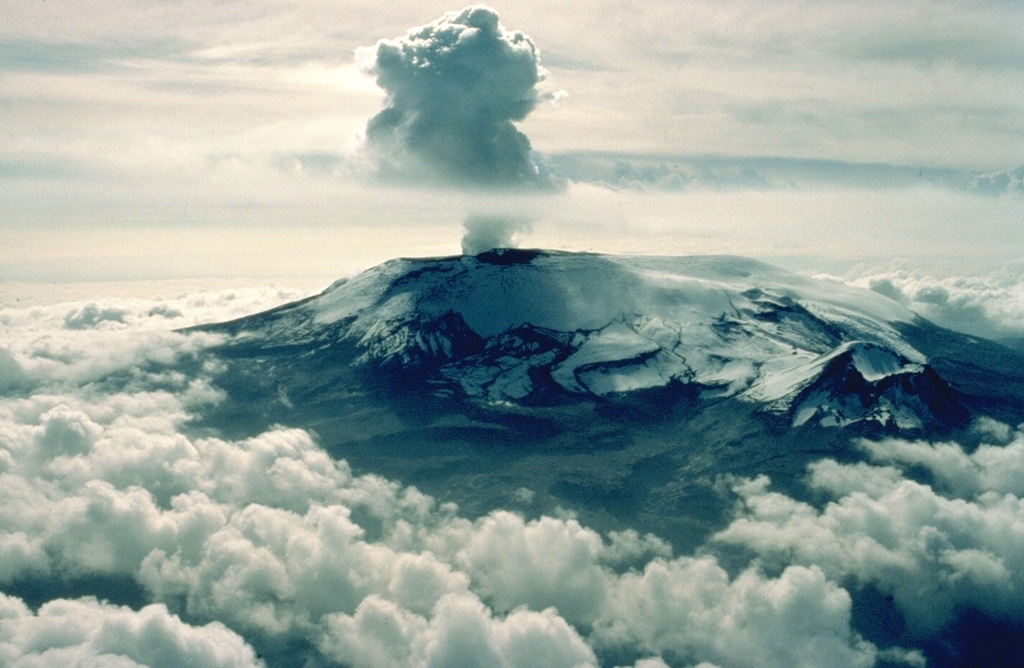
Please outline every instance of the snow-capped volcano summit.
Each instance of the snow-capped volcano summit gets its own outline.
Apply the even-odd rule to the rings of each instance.
[[[961,419],[963,413],[948,386],[928,365],[927,357],[900,334],[919,320],[914,314],[880,294],[794,274],[750,259],[716,256],[672,257],[629,257],[519,250],[496,250],[476,256],[391,261],[330,287],[317,297],[219,327],[239,335],[235,345],[297,352],[303,356],[401,376],[435,396],[525,405],[582,398],[610,398],[638,391],[687,387],[705,400],[732,398],[762,405],[767,412],[789,415],[791,424],[844,425],[868,420],[903,428]]]

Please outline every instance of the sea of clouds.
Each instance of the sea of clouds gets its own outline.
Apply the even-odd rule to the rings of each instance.
[[[975,425],[982,446],[890,440],[861,442],[862,463],[821,460],[806,471],[806,499],[777,492],[766,477],[722,480],[736,505],[733,519],[694,554],[676,554],[664,540],[632,531],[600,533],[580,524],[570,513],[530,518],[500,508],[474,520],[398,481],[353,473],[345,461],[328,457],[313,432],[291,424],[236,440],[198,427],[193,419],[225,398],[215,382],[220,364],[207,352],[219,336],[178,330],[194,324],[234,317],[299,296],[288,291],[251,289],[152,300],[130,299],[0,309],[0,664],[13,667],[246,666],[619,666],[786,667],[942,664],[974,650],[956,636],[966,609],[1013,635],[1024,613],[1024,435],[1019,428],[984,420]],[[886,602],[891,628],[864,626],[855,600],[869,590]]]

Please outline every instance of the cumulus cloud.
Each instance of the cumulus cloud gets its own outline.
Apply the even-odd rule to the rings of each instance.
[[[501,509],[472,520],[410,487],[372,475],[355,475],[343,460],[332,459],[307,430],[278,427],[239,440],[195,431],[189,421],[222,399],[216,384],[217,365],[204,352],[218,340],[173,329],[275,303],[289,295],[257,291],[147,300],[96,302],[0,311],[10,382],[0,390],[0,590],[7,616],[0,620],[0,653],[13,665],[46,665],[37,648],[67,665],[160,665],[165,659],[204,665],[269,665],[433,666],[463,660],[498,666],[715,666],[922,665],[940,637],[963,640],[953,629],[965,609],[1012,627],[1024,614],[1024,561],[1018,548],[1024,538],[1024,435],[1009,425],[981,419],[974,428],[977,447],[889,439],[858,444],[866,462],[822,460],[808,469],[813,503],[773,491],[766,477],[736,482],[737,516],[699,555],[675,555],[663,540],[631,530],[601,534],[568,517],[527,517]],[[857,598],[867,586],[891,597],[906,630],[884,642],[857,627]],[[126,583],[138,593],[133,609],[89,599],[61,583],[95,583],[87,593],[125,603],[104,581]],[[58,649],[26,639],[62,626],[71,634]],[[740,546],[757,557],[751,562],[721,559],[722,546]],[[45,595],[34,613],[21,601]],[[72,613],[89,621],[56,623]]]
[[[75,600],[57,600],[46,603],[35,614],[20,599],[0,593],[0,663],[9,668],[177,668],[184,666],[199,668],[263,668],[264,664],[242,638],[217,622],[198,627],[188,625],[161,604],[151,604],[137,611],[100,602],[91,598]]]
[[[116,308],[101,308],[92,303],[68,313],[65,317],[65,326],[70,329],[84,329],[93,328],[104,322],[112,322],[121,323],[126,314],[123,310]]]
[[[972,179],[969,187],[972,191],[994,196],[1024,193],[1024,166],[1011,170],[1001,170],[979,174]]]
[[[986,494],[1007,495],[1024,498],[1024,438],[1019,435],[1007,445],[983,443],[968,455],[958,443],[943,443],[911,442],[898,439],[891,439],[879,442],[865,442],[861,445],[873,459],[880,462],[893,463],[924,468],[932,475],[932,485],[941,490],[948,496],[969,500]]]
[[[1024,340],[1024,285],[1019,268],[1009,267],[985,276],[956,276],[938,278],[902,270],[869,274],[855,278],[854,283],[867,287],[907,306],[924,317],[942,326],[973,335],[996,340]]]
[[[8,349],[0,347],[0,393],[11,390],[21,385],[24,381],[24,374],[19,363]]]
[[[518,31],[508,31],[500,24],[498,14],[487,6],[475,5],[458,12],[450,12],[430,24],[410,30],[404,37],[381,40],[375,46],[357,50],[357,58],[366,73],[373,76],[387,95],[385,108],[370,120],[366,128],[366,143],[384,176],[402,179],[438,179],[464,185],[502,186],[551,185],[531,158],[530,141],[514,126],[532,111],[542,96],[536,86],[547,74],[539,64],[538,50],[530,38]]]
[[[1024,501],[1019,476],[1024,436],[1018,433],[1009,445],[984,444],[968,455],[959,445],[890,440],[862,443],[862,447],[877,463],[842,464],[827,459],[810,466],[809,485],[829,500],[820,507],[771,491],[764,476],[735,485],[744,505],[741,516],[715,537],[718,542],[742,545],[781,563],[812,564],[837,581],[852,578],[864,586],[872,586],[890,596],[904,617],[908,638],[927,639],[945,633],[953,646],[958,641],[949,630],[963,611],[974,610],[1002,622],[1017,625],[1024,614],[1024,558],[1019,548],[1024,538]],[[931,484],[909,477],[912,471],[926,474]]]
[[[486,665],[543,666],[596,667],[601,650],[656,655],[664,652],[731,665],[810,665],[837,658],[849,665],[871,665],[874,649],[849,628],[849,600],[841,589],[812,573],[805,592],[793,572],[776,579],[750,572],[733,581],[712,559],[669,561],[667,545],[631,531],[604,537],[572,520],[546,517],[531,521],[501,510],[471,522],[414,490],[371,476],[353,476],[344,462],[331,460],[303,430],[276,430],[238,442],[185,436],[181,427],[186,412],[169,396],[110,395],[97,404],[66,396],[21,400],[2,418],[11,435],[0,481],[4,558],[3,585],[43,578],[122,576],[135,580],[152,600],[168,605],[194,623],[222,622],[259,648],[275,645],[297,646],[355,665],[451,665],[452,657],[472,658]],[[771,589],[780,597],[734,630],[731,618]],[[821,624],[794,627],[780,622],[796,604]],[[620,570],[624,561],[650,559],[643,577]],[[696,613],[705,620],[700,629],[680,635],[674,631]],[[650,606],[658,606],[661,625],[651,629]],[[790,643],[795,632],[809,644]]]
[[[158,385],[164,389],[194,387],[196,400],[200,398],[200,386],[177,371],[169,371],[169,367],[188,359],[196,360],[203,351],[220,339],[201,333],[183,333],[178,330],[206,322],[231,319],[306,296],[307,292],[277,288],[249,288],[181,295],[169,298],[108,300],[57,304],[0,310],[0,336],[5,342],[0,348],[0,393],[51,390],[60,386],[74,387],[118,373],[125,382],[149,389]]]
[[[513,248],[517,246],[520,238],[532,231],[532,225],[528,219],[511,217],[493,216],[470,216],[464,222],[464,233],[461,241],[462,251],[464,255],[476,255],[497,248]]]
[[[639,572],[629,572],[617,580],[610,594],[610,601],[595,624],[595,641],[602,646],[632,646],[649,653],[687,658],[691,662],[705,661],[724,666],[807,666],[835,665],[872,666],[878,650],[850,630],[850,596],[817,568],[791,567],[775,578],[766,577],[756,569],[749,569],[732,579],[714,558],[682,558],[670,561],[656,559]]]
[[[84,620],[67,624],[69,638],[51,653],[63,665],[256,665],[283,666],[337,662],[353,666],[494,665],[583,667],[630,664],[645,668],[679,665],[755,666],[872,665],[879,651],[851,628],[850,596],[820,569],[800,565],[772,575],[751,566],[733,577],[712,557],[675,557],[665,542],[630,530],[603,535],[567,518],[523,517],[500,509],[472,521],[414,489],[373,475],[355,475],[344,461],[332,459],[305,430],[276,428],[237,441],[193,430],[188,421],[218,397],[214,369],[202,362],[203,344],[155,334],[180,319],[168,309],[124,303],[120,320],[98,320],[92,328],[66,329],[64,315],[82,308],[56,307],[32,314],[0,312],[12,328],[15,356],[29,368],[35,340],[55,337],[60,340],[56,365],[33,377],[34,390],[0,396],[0,591],[4,591],[0,649],[13,665],[48,665],[28,638],[35,628],[50,634],[63,614]],[[138,610],[71,596],[62,583],[78,583],[98,597],[117,595],[102,582],[131,582],[141,600]],[[135,351],[81,371],[82,361],[119,343]],[[33,613],[12,594],[57,595]],[[157,361],[133,372],[140,360]]]
[[[259,665],[259,653],[270,667],[333,661],[354,666],[446,666],[454,657],[499,666],[716,666],[921,665],[940,637],[963,639],[951,630],[966,609],[1013,628],[1024,615],[1024,485],[1024,434],[1012,426],[982,419],[973,426],[978,447],[890,439],[858,443],[865,462],[821,460],[807,471],[813,503],[772,490],[768,478],[734,481],[738,515],[697,555],[675,555],[665,541],[630,530],[601,534],[568,517],[527,517],[501,509],[472,520],[410,487],[372,475],[355,475],[344,461],[331,458],[309,431],[279,427],[236,440],[194,430],[189,422],[223,396],[216,386],[217,365],[204,352],[216,339],[171,330],[180,325],[276,298],[260,292],[246,297],[229,295],[52,306],[0,311],[11,382],[0,390],[0,589],[5,617],[0,620],[0,655],[14,665],[46,665],[29,636],[50,633],[62,615],[87,616],[89,621],[66,625],[69,639],[49,654],[67,665],[158,665],[167,658],[196,665]],[[883,643],[857,627],[857,597],[869,586],[890,597],[906,629]],[[87,594],[109,595],[102,580],[130,583],[139,592],[135,610],[85,598],[60,583],[99,583]],[[757,557],[752,562],[722,561],[722,546],[739,546]],[[21,600],[54,592],[34,613]]]
[[[423,666],[498,666],[510,668],[528,668],[535,666],[558,668],[593,668],[598,664],[594,652],[574,629],[551,608],[538,612],[521,609],[499,619],[476,597],[463,594],[447,596],[439,601],[429,621],[376,597],[365,598],[353,617],[340,616],[330,619],[323,646],[328,656],[360,668]]]

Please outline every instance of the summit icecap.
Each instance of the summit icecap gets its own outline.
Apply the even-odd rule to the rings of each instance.
[[[914,326],[916,315],[876,292],[803,276],[753,260],[728,256],[638,257],[501,249],[474,256],[394,260],[333,286],[312,299],[229,325],[250,345],[308,347],[310,356],[326,349],[350,350],[348,361],[356,367],[386,370],[424,379],[423,392],[489,402],[528,403],[617,396],[636,391],[689,387],[708,401],[734,397],[792,417],[794,426],[814,421],[831,426],[870,420],[915,428],[950,416],[940,415],[956,404],[944,382],[927,367],[927,358],[901,335],[901,328]],[[894,378],[927,386],[925,393],[943,397],[941,405],[908,399],[905,393],[918,394],[923,390],[902,388]],[[856,384],[854,403],[846,396]]]

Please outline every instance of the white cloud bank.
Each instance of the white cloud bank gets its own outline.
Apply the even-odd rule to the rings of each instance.
[[[0,587],[5,593],[0,649],[16,665],[65,665],[158,666],[171,659],[201,666],[259,665],[285,666],[329,660],[352,666],[645,666],[872,666],[883,654],[914,662],[917,655],[879,649],[851,629],[851,596],[818,565],[793,565],[772,576],[753,564],[731,576],[713,557],[674,556],[663,541],[629,531],[602,536],[571,519],[529,519],[501,510],[471,521],[415,490],[371,475],[354,476],[344,461],[332,460],[305,430],[278,428],[238,441],[192,432],[190,415],[221,399],[201,350],[212,341],[200,336],[168,332],[170,303],[136,301],[0,312],[11,342],[4,363],[24,381],[5,389],[0,402]],[[61,588],[61,583],[92,583],[99,600],[56,595],[34,612],[21,602]],[[146,606],[130,610],[101,582],[134,581]],[[89,617],[67,628],[65,641],[32,641],[58,627],[61,614]]]
[[[149,605],[137,611],[100,602],[94,599],[58,600],[44,604],[37,612],[31,611],[20,599],[0,594],[0,663],[9,668],[177,668],[184,666],[199,668],[262,668],[264,664],[242,638],[216,622],[197,627],[185,624],[162,604]]]
[[[1018,262],[1006,265],[1003,269],[981,276],[951,276],[939,278],[918,272],[902,270],[872,273],[857,278],[854,282],[891,298],[939,325],[970,334],[996,340],[1024,340],[1024,267]]]
[[[1024,513],[1024,488],[1020,482],[1024,459],[1024,434],[1016,432],[1011,443],[983,444],[970,454],[954,443],[934,444],[893,440],[860,444],[876,464],[841,464],[827,459],[810,466],[809,486],[829,499],[820,507],[770,491],[767,477],[739,482],[735,488],[744,505],[739,518],[715,537],[719,542],[743,545],[766,557],[786,563],[813,564],[836,581],[851,578],[891,596],[904,616],[911,638],[928,638],[948,627],[962,611],[978,610],[994,619],[1014,624],[1024,617]],[[922,482],[903,472],[914,468],[927,472],[930,482]],[[1004,425],[989,436],[1008,430]]]

